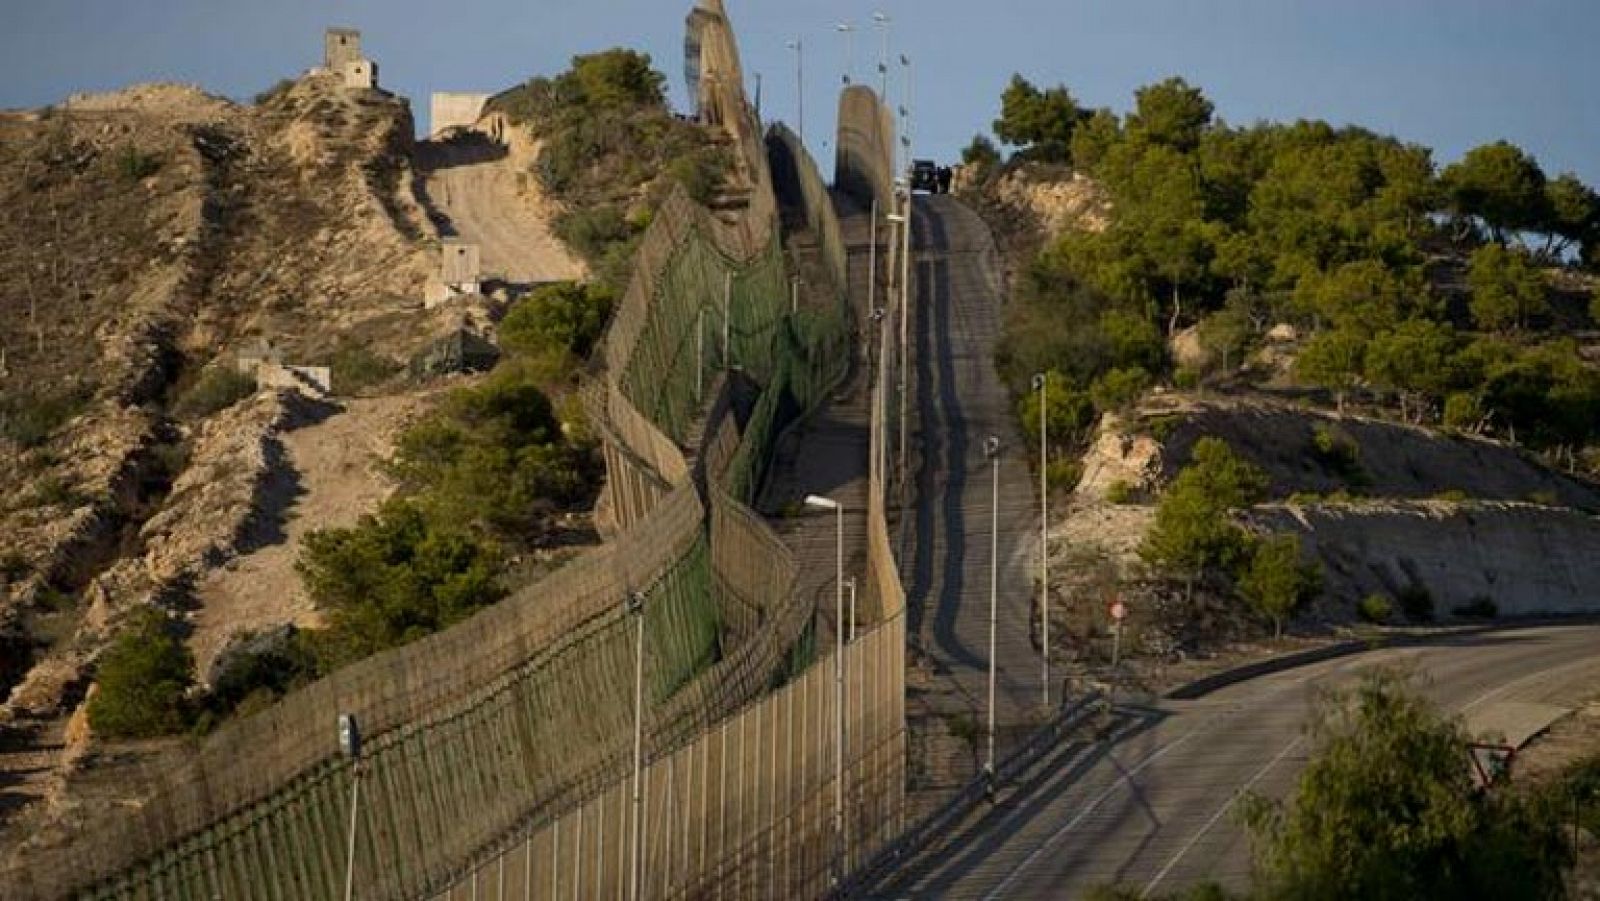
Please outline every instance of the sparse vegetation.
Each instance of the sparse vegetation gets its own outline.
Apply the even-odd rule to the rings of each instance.
[[[118,154],[117,163],[119,173],[124,180],[130,182],[138,182],[150,177],[159,172],[163,163],[159,156],[144,152],[131,144],[125,146]]]
[[[1388,622],[1393,615],[1394,609],[1394,603],[1387,595],[1375,593],[1367,596],[1360,601],[1357,608],[1359,616],[1367,622],[1380,625]]]
[[[24,448],[33,448],[44,444],[66,423],[81,412],[87,404],[89,395],[86,390],[70,389],[65,391],[33,393],[17,393],[0,398],[0,434]]]
[[[1435,603],[1432,594],[1426,586],[1418,582],[1411,582],[1397,593],[1397,599],[1401,610],[1408,620],[1415,622],[1427,622],[1433,620],[1435,613]]]
[[[229,365],[221,364],[207,367],[195,382],[179,396],[173,405],[173,413],[179,418],[192,421],[206,418],[227,408],[252,395],[256,389],[256,383],[254,378]]]
[[[91,727],[106,738],[148,738],[180,733],[189,726],[193,712],[187,693],[194,683],[194,661],[185,644],[174,634],[171,621],[157,609],[143,608],[134,613],[100,661],[96,681],[98,688],[87,709]]]
[[[329,360],[330,373],[334,390],[342,394],[356,394],[383,383],[400,372],[403,367],[398,361],[375,352],[364,344],[348,338],[338,343]]]

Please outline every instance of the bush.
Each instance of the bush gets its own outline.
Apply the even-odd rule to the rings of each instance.
[[[512,353],[523,356],[538,356],[554,353],[586,358],[602,334],[614,301],[613,293],[604,286],[564,283],[542,287],[516,303],[500,323],[499,336],[501,346]]]
[[[1106,498],[1110,503],[1121,505],[1131,503],[1134,496],[1133,486],[1127,481],[1118,479],[1114,481],[1107,487]]]
[[[1313,456],[1327,469],[1347,481],[1365,481],[1365,472],[1361,463],[1360,445],[1349,433],[1340,427],[1320,424],[1313,429]]]
[[[1376,624],[1382,624],[1388,622],[1394,612],[1394,603],[1388,596],[1380,593],[1367,596],[1360,601],[1357,608],[1358,615],[1365,621]]]
[[[1463,431],[1471,431],[1476,429],[1484,422],[1485,412],[1481,399],[1477,395],[1459,392],[1450,394],[1445,401],[1442,416],[1442,423],[1447,428]]]
[[[1081,462],[1073,459],[1055,459],[1049,463],[1046,474],[1047,484],[1052,491],[1069,491],[1074,489],[1081,480],[1083,469]]]
[[[1479,595],[1473,598],[1466,603],[1455,607],[1452,611],[1453,615],[1459,618],[1474,619],[1494,619],[1498,614],[1498,606],[1491,597]]]
[[[488,545],[461,530],[432,523],[414,503],[391,499],[374,515],[366,516],[353,528],[317,530],[306,535],[296,565],[313,600],[328,613],[329,629],[317,639],[317,654],[324,669],[332,669],[387,648],[403,644],[456,623],[505,594],[495,578],[497,556]]]
[[[350,339],[340,341],[330,358],[330,371],[333,388],[342,394],[353,394],[382,383],[397,374],[403,367],[398,361],[374,352],[362,344]]]
[[[293,88],[296,82],[290,78],[281,78],[270,87],[254,95],[253,101],[256,106],[264,105],[284,95]]]
[[[1434,494],[1433,500],[1452,503],[1462,503],[1468,501],[1470,497],[1467,492],[1461,489],[1448,489]]]
[[[678,158],[669,164],[666,171],[669,178],[684,187],[691,199],[702,205],[708,205],[715,198],[717,190],[725,180],[730,164],[728,156],[721,148],[709,147]]]
[[[1110,370],[1094,382],[1089,392],[1096,407],[1103,411],[1115,411],[1127,409],[1135,404],[1154,383],[1150,375],[1144,368],[1131,367]]]
[[[81,389],[72,389],[67,391],[35,395],[26,394],[0,399],[0,433],[24,448],[33,448],[42,445],[61,427],[83,410],[89,398],[89,391]]]
[[[1431,621],[1434,617],[1434,599],[1425,585],[1417,582],[1412,582],[1398,592],[1398,600],[1400,608],[1408,620],[1415,622]]]
[[[179,396],[173,407],[173,414],[181,419],[193,421],[208,417],[227,408],[252,395],[256,390],[255,379],[231,366],[215,365],[206,369],[194,383]]]
[[[162,161],[159,156],[142,152],[132,145],[126,145],[117,158],[118,172],[126,181],[133,182],[141,181],[154,175],[161,169]]]
[[[611,245],[624,240],[632,234],[632,229],[627,222],[621,208],[615,204],[602,204],[587,208],[570,210],[559,215],[554,224],[554,230],[557,236],[592,265],[603,259],[607,250]]]
[[[194,659],[185,645],[172,633],[168,618],[158,610],[145,607],[134,614],[100,661],[97,676],[98,690],[88,705],[90,726],[98,733],[109,738],[147,738],[181,733],[190,722],[192,712],[186,696],[194,680]]]

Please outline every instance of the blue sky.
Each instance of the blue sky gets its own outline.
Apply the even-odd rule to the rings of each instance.
[[[842,20],[856,22],[855,73],[873,83],[880,41],[870,18],[877,9],[890,15],[893,50],[911,55],[914,74],[914,134],[919,154],[947,158],[996,115],[999,92],[1014,70],[1041,84],[1065,83],[1083,103],[1125,110],[1136,87],[1178,73],[1203,88],[1230,122],[1307,117],[1355,123],[1435,147],[1437,160],[1448,163],[1474,144],[1505,138],[1533,152],[1551,175],[1567,169],[1600,186],[1600,2],[1593,0],[967,0],[812,1],[728,0],[750,75],[762,73],[765,115],[794,120],[795,55],[784,42],[800,37],[805,49],[806,132],[813,149],[827,158],[835,90],[846,65],[846,40],[833,26]],[[411,97],[422,128],[431,90],[493,90],[562,68],[573,54],[622,44],[650,51],[681,100],[681,39],[688,0],[455,0],[48,0],[2,0],[9,8],[0,37],[0,107],[42,106],[72,93],[152,80],[193,81],[216,93],[242,98],[319,61],[321,29],[330,24],[357,26],[386,86]],[[902,89],[897,66],[891,91],[898,104]]]

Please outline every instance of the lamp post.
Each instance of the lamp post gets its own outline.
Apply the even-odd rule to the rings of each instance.
[[[352,761],[352,781],[344,900],[351,901],[354,897],[355,859],[357,846],[359,797],[359,786],[361,774],[361,735],[356,717],[352,714],[339,714],[338,719],[338,733],[341,753]]]
[[[1038,392],[1040,441],[1040,536],[1041,540],[1039,561],[1040,571],[1040,595],[1039,600],[1042,636],[1042,694],[1044,707],[1048,708],[1050,700],[1050,640],[1048,563],[1048,475],[1047,375],[1041,372],[1033,376],[1033,387]]]
[[[849,597],[848,630],[848,642],[854,643],[857,619],[856,612],[857,590],[857,580],[854,576],[846,581]]]
[[[797,39],[786,42],[786,47],[795,51],[796,55],[797,97],[797,132],[802,145],[804,141],[804,116],[803,59],[803,40]]]
[[[902,229],[901,271],[900,284],[901,297],[900,342],[900,376],[899,380],[900,412],[899,479],[903,492],[907,477],[908,413],[908,371],[909,363],[908,340],[910,272],[911,268],[913,196],[908,177],[904,186],[904,221]]]
[[[809,508],[834,511],[836,520],[836,606],[835,704],[836,712],[835,749],[835,828],[836,847],[835,876],[836,881],[842,878],[839,865],[843,852],[844,811],[843,807],[844,699],[844,652],[843,625],[844,590],[843,567],[844,537],[843,513],[844,505],[833,499],[817,495],[808,495],[803,502]]]
[[[842,79],[843,84],[848,85],[853,82],[854,42],[856,27],[852,22],[838,22],[835,26],[836,31],[844,35],[846,39],[846,63]]]
[[[873,12],[872,18],[880,32],[881,40],[880,56],[877,67],[880,77],[880,87],[879,96],[887,103],[888,57],[889,33],[890,17],[881,11]]]
[[[634,731],[632,790],[633,819],[631,834],[630,899],[638,899],[641,876],[641,862],[640,847],[642,815],[643,666],[645,621],[644,608],[646,597],[643,592],[632,591],[625,602],[625,612],[636,619]]]
[[[984,449],[992,464],[990,598],[988,684],[987,743],[985,774],[991,786],[995,775],[995,706],[996,684],[996,654],[998,571],[998,500],[1000,449],[999,437],[991,435],[985,440]]]

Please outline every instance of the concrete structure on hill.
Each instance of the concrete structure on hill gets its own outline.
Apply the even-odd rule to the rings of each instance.
[[[479,245],[454,238],[446,238],[442,241],[440,267],[437,278],[426,287],[425,307],[430,308],[456,297],[481,293],[482,276],[481,251]]]
[[[360,59],[344,63],[341,70],[345,89],[376,89],[378,85],[378,68],[376,63],[370,60]]]
[[[450,92],[434,92],[430,99],[430,137],[436,138],[448,130],[471,128],[481,117],[491,95],[484,93]]]
[[[330,27],[325,31],[324,46],[324,67],[331,71],[343,72],[345,64],[363,59],[361,49],[361,33],[357,29]]]

